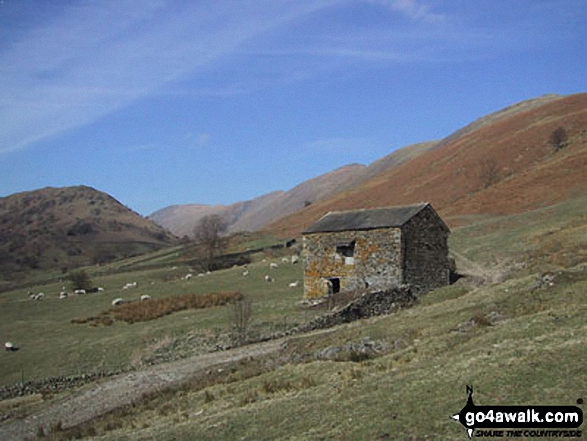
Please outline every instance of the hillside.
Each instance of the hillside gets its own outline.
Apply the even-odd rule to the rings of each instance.
[[[200,220],[207,215],[220,215],[229,227],[229,232],[234,231],[231,227],[250,212],[257,212],[262,210],[268,205],[280,199],[284,192],[280,191],[275,191],[251,200],[239,202],[229,205],[180,204],[163,208],[149,215],[148,219],[172,232],[179,237],[193,237],[194,233],[194,229]]]
[[[199,220],[206,215],[215,214],[222,216],[228,226],[228,232],[256,231],[281,217],[298,211],[306,205],[330,196],[358,182],[361,178],[361,173],[367,168],[363,165],[353,164],[335,170],[304,182],[286,192],[282,191],[277,191],[266,194],[252,200],[236,203],[228,206],[220,205],[215,206],[195,204],[178,205],[161,209],[151,214],[148,218],[171,231],[178,236],[193,236],[193,231]]]
[[[289,237],[297,235],[328,211],[347,209],[397,205],[429,201],[453,226],[464,221],[462,216],[476,214],[499,214],[518,213],[553,204],[574,195],[587,185],[587,94],[577,94],[563,98],[550,100],[539,106],[520,106],[517,112],[510,112],[478,124],[469,125],[471,129],[456,136],[449,136],[449,141],[407,162],[378,174],[356,187],[340,193],[269,225],[265,231],[278,236]],[[568,138],[564,148],[556,153],[549,141],[550,134],[559,126],[566,130]]]
[[[368,165],[354,164],[347,165],[301,183],[288,191],[277,191],[263,195],[252,200],[236,203],[228,206],[220,205],[185,204],[166,207],[151,214],[147,217],[180,237],[193,235],[194,228],[200,219],[206,215],[217,214],[225,219],[230,233],[258,231],[269,224],[279,219],[297,212],[307,206],[331,197],[340,192],[355,187],[381,173],[407,162],[425,152],[434,149],[438,143],[434,141],[408,146],[398,150]]]
[[[256,231],[275,220],[303,209],[305,206],[328,197],[352,185],[360,180],[366,166],[358,164],[351,164],[303,182],[290,190],[282,194],[270,203],[258,210],[249,210],[230,227],[230,231],[234,232],[241,231]]]
[[[453,228],[451,250],[464,277],[454,284],[425,294],[416,305],[387,316],[375,317],[316,331],[281,335],[327,312],[325,307],[301,307],[302,285],[290,289],[288,284],[303,277],[303,266],[281,263],[292,250],[256,254],[243,277],[243,267],[231,267],[187,280],[184,276],[191,267],[179,258],[156,268],[139,268],[132,259],[86,270],[104,292],[59,299],[61,283],[54,279],[39,282],[33,289],[46,293],[44,301],[31,301],[23,288],[0,293],[0,333],[22,349],[0,355],[0,392],[14,391],[0,399],[0,440],[8,439],[193,440],[271,439],[434,440],[467,439],[463,427],[449,418],[466,404],[465,385],[474,384],[476,402],[494,405],[575,405],[586,395],[587,375],[584,362],[587,338],[585,291],[587,287],[587,198],[584,194],[547,208],[506,216],[484,216],[469,225]],[[156,301],[180,300],[187,292],[202,296],[236,290],[246,294],[254,309],[246,332],[253,338],[272,335],[275,340],[229,349],[235,305],[183,310],[130,325],[118,319],[98,325],[88,321],[114,313],[110,302],[122,296],[131,306],[150,305],[137,301],[144,294]],[[272,271],[273,283],[263,281],[271,261],[280,265]],[[122,288],[128,281],[139,281],[139,286],[128,291]],[[20,396],[22,381],[29,388]],[[152,258],[169,250],[154,252]]]
[[[5,278],[21,270],[56,268],[68,268],[89,264],[102,263],[115,259],[129,256],[156,249],[175,243],[177,239],[160,227],[127,208],[110,196],[89,187],[48,188],[15,194],[0,199],[0,267]]]

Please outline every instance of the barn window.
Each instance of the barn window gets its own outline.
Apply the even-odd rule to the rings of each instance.
[[[340,244],[336,246],[336,253],[344,257],[354,257],[355,241],[353,241],[349,243]]]

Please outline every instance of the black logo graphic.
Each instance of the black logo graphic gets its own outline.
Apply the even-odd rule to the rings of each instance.
[[[574,406],[476,406],[473,400],[473,387],[467,385],[466,389],[468,394],[467,403],[460,412],[452,416],[454,420],[460,422],[465,428],[470,439],[477,429],[518,429],[508,431],[509,436],[522,436],[522,434],[516,435],[510,432],[523,432],[524,436],[528,436],[528,432],[522,429],[574,429],[580,427],[583,421],[583,414],[581,408]],[[536,437],[549,436],[581,436],[579,431],[570,432],[549,430],[532,431],[531,435]]]

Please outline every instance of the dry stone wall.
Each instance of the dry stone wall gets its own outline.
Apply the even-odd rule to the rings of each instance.
[[[360,319],[376,316],[390,314],[398,311],[401,309],[413,306],[417,299],[417,296],[413,294],[409,286],[402,285],[383,291],[366,293],[357,299],[338,310],[322,315],[296,329],[291,333],[302,332],[306,332],[315,330],[328,328]]]

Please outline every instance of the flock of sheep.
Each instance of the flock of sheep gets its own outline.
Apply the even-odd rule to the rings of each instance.
[[[73,291],[73,294],[78,295],[82,295],[100,292],[104,292],[104,287],[98,287],[89,290],[79,289]],[[299,255],[293,255],[290,257],[283,257],[280,262],[287,264],[287,263],[296,264],[299,262]],[[39,301],[45,299],[45,292],[40,292],[35,294],[29,291],[28,295],[30,299]],[[122,290],[126,290],[136,288],[138,287],[138,281],[126,283],[122,288]],[[67,292],[65,286],[63,286],[58,298],[61,299],[67,299],[72,293]],[[128,302],[122,298],[117,298],[112,301],[112,306],[117,306]],[[269,270],[275,270],[280,266],[276,263],[272,261],[269,265]],[[265,282],[275,282],[274,278],[268,274],[264,276]],[[193,278],[193,273],[189,273],[182,277],[182,279],[187,281]],[[289,284],[290,289],[299,286],[299,281],[297,280]],[[152,298],[148,295],[141,295],[140,301],[146,301]],[[248,266],[245,264],[245,271],[242,273],[244,277],[249,275]],[[210,274],[210,270],[206,273],[200,273],[196,275],[199,277],[203,277],[206,275]],[[266,262],[265,258],[262,262]]]
[[[59,294],[58,298],[62,300],[66,299],[72,295],[83,295],[102,292],[106,290],[102,287],[97,287],[89,290],[79,289],[73,291],[73,293],[67,291],[64,285]],[[299,261],[299,255],[293,255],[290,257],[283,257],[280,261],[284,264],[297,264]],[[45,292],[40,292],[35,294],[29,291],[28,293],[30,300],[40,301],[45,299]],[[19,347],[9,341],[5,343],[5,350],[9,352],[19,351]],[[137,281],[127,283],[121,287],[122,290],[127,290],[139,287]],[[119,297],[111,301],[111,306],[119,306],[129,301]],[[141,302],[151,300],[151,296],[144,294],[139,297]],[[272,261],[269,265],[269,270],[274,270],[278,269],[279,265]],[[265,282],[275,282],[274,278],[268,274],[264,276]],[[289,284],[290,289],[299,286],[299,281],[297,280]],[[193,278],[193,274],[189,273],[181,278],[187,281]],[[246,277],[250,274],[246,264],[245,269],[242,274]],[[203,277],[210,273],[210,270],[206,273],[200,273],[196,275],[199,277]],[[267,262],[264,258],[263,262]]]
[[[281,261],[286,264],[291,262],[293,264],[297,264],[299,261],[299,255],[292,255],[291,258],[285,257],[282,258]],[[264,281],[270,283],[276,280],[268,274],[264,276]],[[279,265],[272,261],[269,265],[269,269],[272,270],[278,269]],[[300,284],[297,280],[289,284],[289,288],[295,288]],[[248,269],[244,269],[243,276],[248,276],[249,272]],[[265,258],[262,262],[266,262]],[[246,268],[246,264],[245,267]]]

